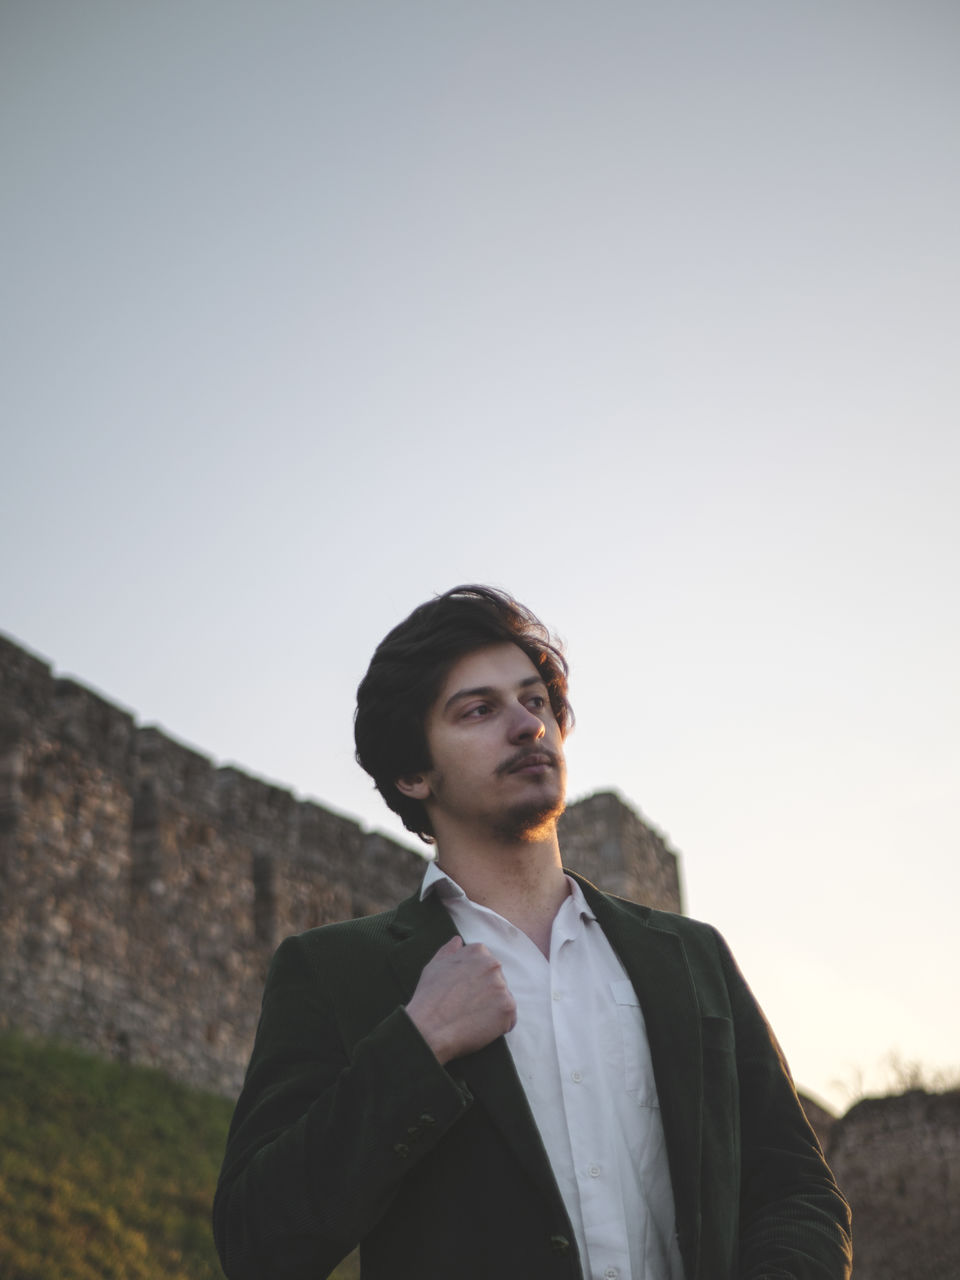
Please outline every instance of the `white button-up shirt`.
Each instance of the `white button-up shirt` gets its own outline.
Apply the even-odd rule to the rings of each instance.
[[[420,897],[437,891],[465,943],[483,943],[499,961],[518,1010],[516,1026],[505,1038],[545,1147],[573,1228],[586,1280],[684,1280],[676,1237],[675,1212],[666,1149],[644,1020],[633,986],[575,881],[568,877],[570,892],[561,905],[552,925],[549,960],[529,937],[497,913],[468,899],[461,888],[432,862],[425,875]]]

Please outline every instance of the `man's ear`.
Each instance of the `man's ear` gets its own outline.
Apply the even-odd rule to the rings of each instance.
[[[394,784],[398,791],[406,797],[418,801],[424,801],[431,796],[431,788],[424,774],[417,773],[396,779]]]

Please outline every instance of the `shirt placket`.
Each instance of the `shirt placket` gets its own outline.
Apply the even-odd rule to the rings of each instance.
[[[612,1118],[608,1108],[607,1081],[598,1050],[598,1037],[592,1033],[590,1022],[607,1011],[596,1003],[610,1000],[589,977],[590,1004],[584,1008],[584,975],[580,967],[589,964],[584,946],[576,946],[578,934],[582,940],[582,921],[577,917],[575,928],[564,931],[551,955],[551,1008],[563,1100],[585,1235],[584,1272],[593,1280],[628,1280],[630,1272],[628,1244],[623,1231],[619,1169],[611,1131]]]

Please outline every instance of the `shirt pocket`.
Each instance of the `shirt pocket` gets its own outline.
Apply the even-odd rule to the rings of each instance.
[[[641,1106],[655,1108],[659,1106],[648,1039],[640,1001],[632,984],[627,978],[610,982],[617,1020],[619,1043],[623,1058],[625,1087],[627,1094]]]

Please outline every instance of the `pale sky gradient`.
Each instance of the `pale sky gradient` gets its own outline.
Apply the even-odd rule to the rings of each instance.
[[[526,601],[567,641],[578,726],[569,746],[572,796],[615,787],[681,852],[688,912],[722,929],[779,1034],[800,1085],[841,1106],[858,1069],[875,1081],[888,1051],[941,1068],[960,1064],[958,553],[960,526],[960,8],[951,0],[714,3],[295,0],[5,1],[0,4],[1,344],[0,628],[189,744],[404,838],[352,758],[353,693],[377,640],[418,602],[461,581],[494,582]]]

